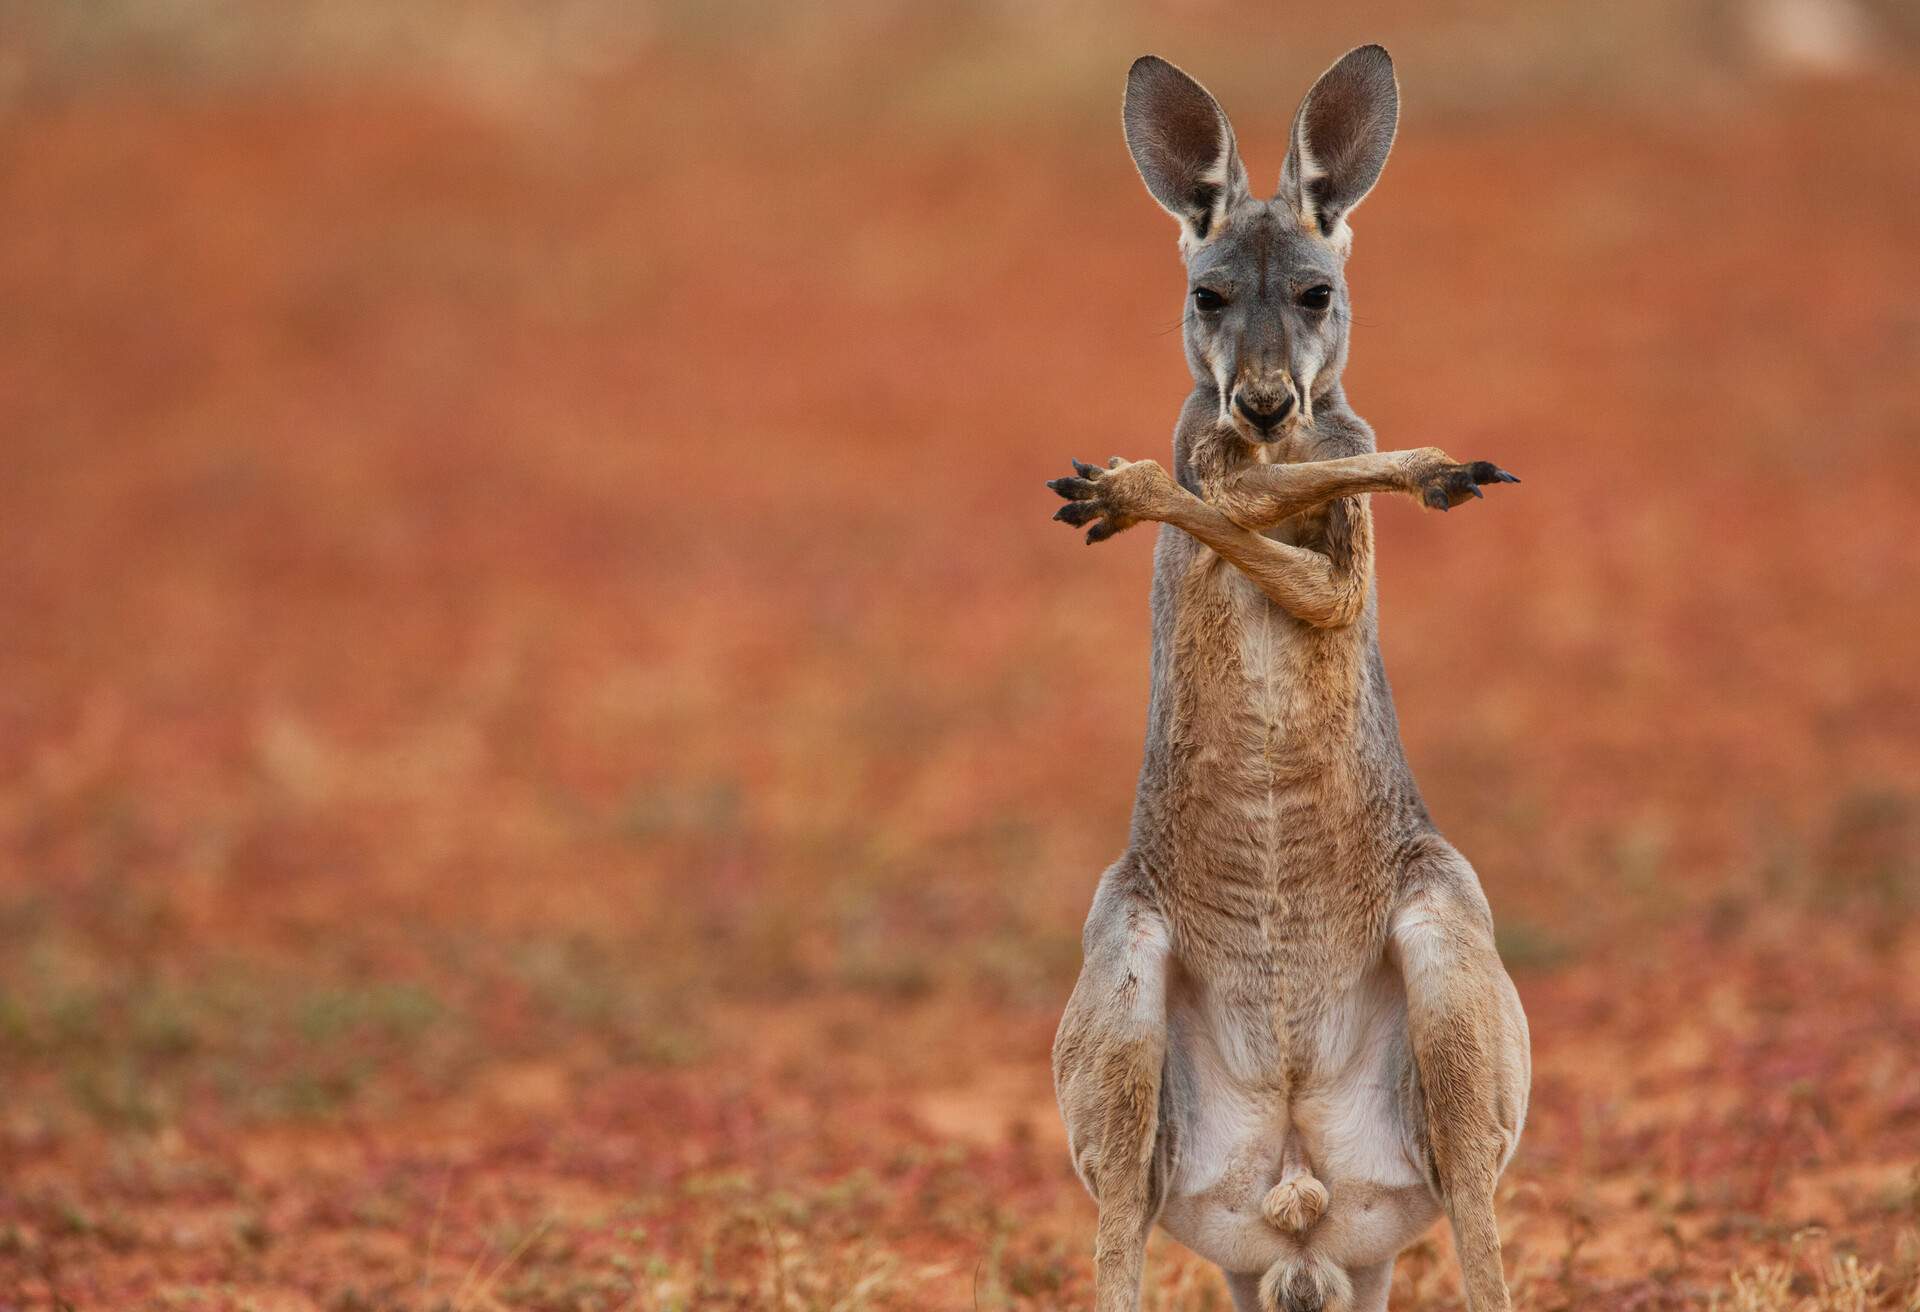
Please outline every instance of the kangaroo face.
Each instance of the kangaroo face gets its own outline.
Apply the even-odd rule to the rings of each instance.
[[[1254,198],[1227,118],[1209,92],[1172,64],[1148,55],[1130,69],[1124,115],[1129,149],[1150,193],[1179,221],[1188,282],[1184,327],[1185,352],[1197,385],[1215,391],[1221,420],[1255,443],[1277,443],[1312,421],[1314,401],[1333,387],[1346,360],[1350,317],[1343,267],[1352,242],[1347,217],[1372,188],[1383,169],[1397,127],[1397,84],[1385,50],[1363,45],[1336,62],[1310,89],[1295,115],[1278,189],[1270,200]]]
[[[1280,203],[1248,200],[1223,217],[1209,240],[1196,246],[1188,255],[1188,300],[1184,322],[1185,351],[1196,382],[1216,389],[1222,422],[1233,425],[1250,442],[1277,442],[1311,420],[1314,400],[1334,384],[1345,361],[1349,315],[1341,256],[1317,230],[1304,233],[1293,209]]]

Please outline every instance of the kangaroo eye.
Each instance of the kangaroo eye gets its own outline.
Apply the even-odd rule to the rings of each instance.
[[[1217,311],[1225,306],[1225,298],[1210,288],[1200,287],[1193,292],[1193,297],[1196,307],[1203,312]]]
[[[1308,288],[1298,296],[1298,305],[1311,310],[1324,310],[1330,305],[1332,290],[1330,286],[1322,284]]]

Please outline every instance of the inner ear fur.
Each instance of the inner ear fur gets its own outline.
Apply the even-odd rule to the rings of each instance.
[[[1248,182],[1229,121],[1217,102],[1198,82],[1166,60],[1150,55],[1137,59],[1129,71],[1123,118],[1127,143],[1139,173],[1153,197],[1183,224],[1183,233],[1194,241],[1204,241],[1217,227],[1229,207],[1247,194]]]
[[[1397,83],[1391,58],[1381,45],[1364,45],[1349,52],[1328,69],[1307,93],[1295,116],[1279,194],[1299,215],[1302,225],[1314,228],[1324,237],[1333,237],[1347,215],[1364,199],[1379,179],[1396,135],[1399,101]]]

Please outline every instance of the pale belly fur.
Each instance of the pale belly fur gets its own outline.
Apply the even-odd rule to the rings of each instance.
[[[1170,993],[1167,1072],[1176,1156],[1160,1224],[1176,1239],[1228,1271],[1260,1273],[1282,1257],[1311,1250],[1348,1269],[1389,1260],[1433,1223],[1440,1213],[1417,1163],[1408,1112],[1406,1003],[1398,974],[1384,962],[1331,1005],[1316,1032],[1307,1075],[1288,1090],[1283,1076],[1251,1066],[1245,1034],[1256,1019],[1215,1006],[1203,986],[1184,980]],[[1328,1210],[1302,1237],[1284,1233],[1265,1220],[1261,1202],[1282,1177],[1291,1135],[1299,1136],[1294,1150],[1328,1191]]]

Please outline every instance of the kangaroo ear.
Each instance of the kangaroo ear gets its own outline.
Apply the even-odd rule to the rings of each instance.
[[[1129,72],[1124,107],[1124,127],[1129,150],[1151,195],[1183,224],[1183,241],[1202,242],[1215,230],[1231,205],[1248,194],[1248,176],[1239,156],[1232,128],[1216,101],[1200,84],[1166,60],[1150,55],[1135,60]]]
[[[1398,92],[1392,61],[1383,46],[1369,44],[1355,48],[1330,67],[1310,89],[1296,113],[1278,197],[1295,208],[1302,225],[1342,244],[1351,236],[1343,227],[1346,215],[1368,194],[1379,178],[1395,136],[1398,113]]]

